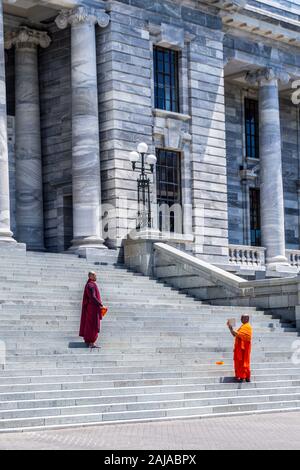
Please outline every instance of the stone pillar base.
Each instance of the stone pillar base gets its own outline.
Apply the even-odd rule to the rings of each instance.
[[[11,244],[15,245],[17,242],[13,237],[13,233],[9,230],[5,231],[0,231],[0,243]]]
[[[296,276],[298,273],[298,269],[296,266],[292,266],[287,262],[285,263],[271,263],[267,264],[266,269],[266,277],[283,277]]]
[[[72,240],[72,245],[70,249],[68,251],[71,253],[76,254],[82,257],[88,258],[88,254],[95,253],[100,251],[104,251],[105,252],[109,249],[104,245],[104,241],[102,238],[94,237],[88,237],[86,238],[76,239]]]
[[[6,241],[4,237],[0,236],[0,253],[2,251],[6,253],[8,252],[14,254],[26,254],[26,244],[20,243],[19,243],[15,240],[12,238],[8,238]]]

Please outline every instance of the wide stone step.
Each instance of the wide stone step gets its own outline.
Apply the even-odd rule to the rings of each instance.
[[[100,342],[101,349],[108,346],[122,349],[122,347],[131,349],[147,348],[151,347],[156,350],[165,351],[165,348],[174,347],[192,348],[206,346],[213,346],[219,348],[224,346],[233,348],[233,342],[231,337],[220,338],[220,331],[210,335],[202,334],[194,337],[162,336],[157,331],[157,335],[154,334],[146,336],[140,335],[139,337],[127,339],[125,337],[119,338],[112,335],[108,336],[102,334]],[[5,334],[5,343],[7,348],[21,347],[28,348],[39,348],[45,345],[45,339],[39,336],[29,335],[25,336],[24,332],[20,330],[20,333],[16,332],[9,335]],[[298,335],[287,336],[284,334],[274,334],[271,331],[268,336],[266,333],[263,342],[259,336],[254,337],[253,342],[253,351],[276,343],[277,347],[285,345],[290,348]],[[83,340],[73,333],[73,335],[56,334],[56,336],[51,336],[51,332],[49,332],[49,338],[46,344],[50,347],[60,346],[69,349],[81,349],[85,347]]]
[[[99,413],[68,415],[48,416],[1,420],[1,432],[25,429],[37,429],[41,428],[46,429],[50,427],[60,427],[86,425],[107,423],[120,421],[125,422],[145,420],[150,420],[193,417],[206,417],[213,414],[216,416],[238,413],[242,414],[246,413],[265,412],[272,412],[286,410],[298,410],[300,405],[300,401],[292,400],[287,401],[277,401],[255,402],[242,404],[216,405],[197,407],[164,408],[143,410],[123,411],[116,411]]]
[[[171,322],[172,318],[176,322],[200,323],[203,327],[213,324],[224,327],[231,312],[223,315],[204,313],[197,313],[186,315],[183,309],[176,308],[172,311],[151,312],[151,309],[144,313],[129,311],[120,313],[108,306],[109,312],[105,320],[108,322],[143,322],[153,320],[153,325],[157,322],[167,321]],[[44,310],[35,309],[34,311],[20,309],[15,312],[10,311],[6,312],[0,310],[0,319],[1,325],[13,321],[18,322],[21,320],[31,320],[33,317],[39,320],[49,319],[49,321],[57,319],[67,319],[74,322],[79,320],[82,312],[78,309],[70,310],[54,310],[48,313]],[[274,327],[278,326],[285,327],[293,327],[291,323],[286,323],[261,315],[255,315],[251,320],[252,325],[256,328],[259,324],[266,324],[270,327]],[[241,324],[237,318],[237,327]]]
[[[48,390],[11,392],[1,393],[0,398],[0,410],[3,403],[4,409],[9,409],[10,403],[14,408],[18,402],[30,402],[51,400],[51,401],[72,399],[89,398],[101,398],[107,396],[115,397],[118,401],[118,397],[131,396],[155,395],[162,394],[166,396],[170,394],[202,393],[217,396],[216,394],[220,394],[220,396],[242,396],[246,394],[264,394],[260,391],[263,389],[271,390],[277,394],[283,393],[288,387],[294,394],[294,389],[299,388],[299,379],[287,380],[285,382],[277,380],[275,381],[269,380],[253,382],[250,384],[244,384],[245,388],[238,388],[238,384],[234,383],[221,384],[210,382],[205,384],[205,378],[202,383],[155,385],[123,387],[110,387],[92,388],[84,387],[84,385],[80,388],[56,390]]]
[[[154,308],[150,305],[146,306],[142,309],[135,309],[129,305],[125,308],[112,306],[107,303],[109,310],[109,318],[123,319],[133,319],[146,320],[151,318],[164,320],[172,318],[182,320],[201,320],[204,326],[208,320],[212,320],[216,322],[222,322],[223,326],[229,318],[236,318],[238,326],[240,323],[240,314],[236,314],[229,311],[225,311],[220,313],[207,310],[198,309],[191,306],[188,307],[189,314],[186,313],[187,306],[179,304],[171,308],[170,307]],[[28,315],[36,315],[47,316],[50,320],[54,315],[73,317],[79,318],[81,314],[81,307],[77,303],[76,307],[70,308],[64,307],[60,308],[53,308],[48,310],[42,305],[41,307],[37,306],[34,308],[19,306],[14,306],[11,309],[9,305],[0,308],[0,321],[7,320],[19,319],[22,314],[23,319]],[[292,324],[287,322],[283,322],[270,316],[254,313],[256,314],[250,315],[251,323],[262,321],[275,325],[291,326]]]
[[[250,394],[242,396],[220,397],[211,397],[199,398],[193,397],[189,398],[185,397],[179,399],[167,397],[144,401],[142,396],[140,401],[128,400],[114,402],[114,397],[103,399],[101,404],[94,403],[90,404],[78,404],[60,407],[56,406],[45,408],[17,409],[11,410],[0,410],[0,427],[3,420],[12,419],[32,418],[44,416],[57,416],[69,414],[80,414],[103,413],[134,411],[143,411],[157,409],[163,409],[201,407],[228,405],[240,405],[247,406],[247,404],[258,404],[270,402],[298,402],[300,407],[300,393],[293,392],[293,393],[258,395],[260,394]]]
[[[232,364],[227,364],[221,367],[215,366],[209,370],[208,366],[205,370],[173,371],[157,371],[152,372],[148,371],[142,372],[125,372],[121,370],[118,373],[116,370],[108,372],[100,369],[94,372],[83,370],[81,374],[77,371],[73,369],[63,375],[57,370],[52,370],[52,374],[48,375],[47,371],[40,375],[34,375],[33,371],[30,375],[24,375],[15,376],[13,372],[4,374],[0,376],[0,385],[20,385],[50,383],[57,383],[61,384],[68,383],[80,383],[100,381],[112,381],[114,384],[116,380],[119,386],[122,381],[126,383],[129,379],[133,381],[146,380],[150,381],[155,380],[175,379],[175,380],[188,378],[189,379],[194,378],[207,380],[212,379],[221,384],[227,384],[232,377]],[[252,379],[255,380],[270,378],[279,380],[295,378],[300,376],[300,367],[264,368],[266,366],[259,368],[252,369]],[[247,387],[251,386],[247,383]]]
[[[175,364],[180,365],[184,364],[188,362],[195,364],[208,363],[213,363],[221,360],[225,361],[232,360],[232,351],[223,352],[207,351],[192,353],[165,353],[164,355],[157,353],[148,353],[147,358],[143,358],[140,354],[115,354],[111,352],[104,354],[101,352],[93,351],[93,353],[89,353],[89,358],[83,351],[80,355],[78,352],[70,353],[57,353],[52,351],[47,354],[26,354],[23,352],[19,354],[8,355],[6,359],[6,365],[10,368],[19,368],[26,367],[35,368],[37,365],[42,366],[60,366],[63,364],[84,364],[89,359],[89,363],[98,366],[100,362],[108,366],[121,366],[127,364],[131,366],[141,366],[158,365],[163,365],[170,367]],[[252,357],[253,361],[266,362],[290,361],[293,356],[293,352],[288,349],[283,351],[277,350],[276,352],[269,350],[255,353]],[[22,362],[19,360],[22,356]],[[204,348],[209,350],[211,348]]]
[[[53,366],[20,370],[11,369],[5,366],[5,370],[0,366],[1,377],[45,376],[68,375],[81,374],[79,375],[90,374],[112,374],[119,373],[126,374],[126,377],[135,374],[165,373],[166,371],[165,366],[155,366],[151,365],[146,367],[140,366],[124,365],[117,368],[114,366],[108,366],[104,364],[96,366],[86,365],[77,365],[67,366],[63,364],[57,367]],[[167,371],[178,374],[187,373],[191,372],[192,375],[202,371],[207,372],[208,374],[217,370],[221,377],[223,373],[223,368],[210,361],[202,364],[188,364],[183,367],[180,365],[175,365]],[[300,366],[296,364],[277,361],[272,363],[258,362],[252,362],[252,366],[256,371],[273,372],[275,369],[280,371],[280,373],[285,371],[292,372],[299,369],[300,371]],[[228,364],[232,365],[232,361]]]
[[[0,338],[11,339],[17,338],[17,339],[25,337],[34,339],[46,335],[50,338],[59,338],[63,337],[67,340],[71,341],[78,340],[78,330],[79,328],[78,321],[71,323],[69,322],[64,326],[58,324],[60,323],[55,321],[42,324],[39,321],[35,327],[30,321],[27,325],[16,322],[1,324],[1,331]],[[104,334],[102,328],[101,342],[118,341],[125,341],[134,343],[143,341],[144,337],[146,342],[154,340],[152,338],[162,341],[167,341],[181,337],[180,332],[164,331],[143,331],[142,338],[140,331],[133,331],[131,337],[127,339],[117,331],[115,333],[110,330],[106,329]],[[286,338],[290,340],[298,339],[299,334],[295,328],[287,328],[259,327],[255,326],[255,336],[266,335],[266,338]],[[184,335],[183,338],[192,340],[199,339],[203,337],[208,338],[214,338],[224,333],[224,326],[219,326],[213,327],[206,327],[201,330],[201,336],[200,338],[198,330]]]
[[[101,328],[103,334],[114,337],[118,336],[120,332],[119,326],[123,327],[123,339],[132,330],[133,336],[141,334],[142,330],[148,335],[157,335],[161,333],[162,335],[179,336],[183,328],[192,325],[194,328],[193,334],[203,335],[207,333],[213,334],[214,333],[224,335],[224,338],[228,337],[225,323],[216,323],[210,322],[204,327],[198,324],[189,323],[184,325],[178,324],[172,325],[167,323],[163,324],[156,322],[155,328],[149,327],[136,322],[126,322],[128,323],[117,322],[103,323],[107,320],[103,320]],[[44,318],[40,319],[33,318],[27,319],[23,319],[17,324],[15,320],[7,321],[1,323],[1,331],[10,330],[16,331],[18,329],[24,332],[34,330],[45,331],[57,331],[57,326],[62,331],[68,331],[71,336],[77,335],[79,329],[80,317],[71,320],[64,316],[51,319]],[[264,332],[268,334],[272,332],[279,335],[284,335],[285,331],[295,336],[299,336],[294,328],[287,328],[280,325],[274,326],[267,323],[257,322],[254,327],[255,338]]]
[[[256,310],[255,308],[239,307],[226,306],[226,307],[208,305],[197,301],[198,302],[189,303],[189,314],[197,311],[201,312],[225,314],[231,313],[235,317],[240,318],[241,314],[245,313],[251,316],[262,315],[268,318],[272,316],[269,314],[266,315],[262,310]],[[7,311],[11,310],[16,311],[21,307],[25,310],[45,310],[47,311],[56,310],[63,308],[66,310],[74,310],[74,306],[72,302],[68,304],[58,302],[54,302],[49,299],[49,305],[46,306],[40,303],[36,304],[28,303],[24,303],[18,304],[17,301],[11,301],[0,304],[0,312],[4,309]],[[146,309],[153,310],[151,304],[147,304],[142,308],[138,305],[119,304],[117,308],[120,312],[124,311],[126,312],[130,311],[135,312],[143,312],[145,307]],[[174,312],[174,309],[164,304],[164,312],[167,311]],[[78,312],[81,304],[81,303],[77,307]],[[181,296],[181,300],[185,298]],[[180,306],[177,308],[185,308]]]
[[[108,344],[115,345],[119,347],[124,346],[135,347],[138,345],[151,345],[154,347],[161,347],[163,343],[169,345],[201,345],[204,343],[212,343],[218,346],[225,344],[233,344],[231,336],[224,338],[220,338],[220,334],[224,331],[219,327],[219,331],[206,331],[199,334],[192,334],[181,336],[174,336],[166,334],[164,335],[160,332],[157,333],[150,331],[142,335],[136,334],[127,339],[125,336],[109,334],[106,330],[101,336],[101,346]],[[40,332],[27,332],[23,330],[17,331],[5,331],[5,339],[6,345],[19,343],[36,345],[45,344],[45,339]],[[53,346],[57,344],[67,344],[69,348],[79,347],[80,341],[77,334],[73,331],[68,333],[61,331],[57,332],[45,331],[48,336],[47,344]],[[266,332],[263,340],[256,334],[253,340],[253,344],[262,346],[275,341],[281,344],[291,344],[291,340],[296,339],[297,335],[293,333],[275,333],[271,329],[268,334]]]
[[[0,367],[0,429],[5,430],[67,426],[106,422],[173,418],[198,415],[203,416],[217,414],[259,412],[283,409],[298,408],[300,400],[300,367],[291,361],[294,351],[292,347],[297,335],[294,325],[284,322],[251,308],[212,306],[199,301],[157,281],[112,265],[110,255],[110,266],[94,265],[70,255],[31,254],[9,258],[0,255],[0,339],[6,342],[6,364]],[[109,314],[102,323],[100,341],[102,350],[88,351],[78,336],[82,295],[87,273],[91,269],[97,271],[103,299],[110,309]],[[252,361],[252,383],[240,385],[232,381],[233,341],[226,328],[226,319],[233,317],[239,322],[242,313],[249,313],[254,329]],[[218,360],[224,360],[224,366],[215,365]]]
[[[267,396],[270,401],[278,399],[289,399],[293,394],[295,399],[300,393],[300,386],[290,387],[282,387],[278,388],[269,388],[227,389],[218,389],[207,391],[181,391],[173,392],[141,393],[136,395],[132,394],[116,395],[102,395],[45,399],[10,401],[0,401],[0,408],[0,418],[7,418],[9,414],[14,418],[20,417],[26,413],[34,417],[34,411],[38,408],[38,413],[42,415],[42,410],[49,408],[59,409],[67,407],[96,406],[107,404],[117,404],[121,403],[125,404],[134,403],[160,402],[167,401],[171,403],[177,400],[186,400],[187,405],[192,400],[209,400],[213,403],[223,400],[227,403],[233,403],[239,399],[245,402],[252,400],[252,397],[260,397],[263,401]]]
[[[101,394],[118,394],[137,393],[142,390],[146,393],[144,389],[147,389],[149,393],[155,392],[158,388],[167,392],[171,386],[173,392],[177,390],[186,391],[185,387],[194,387],[192,391],[223,389],[250,389],[260,387],[281,386],[298,386],[300,378],[300,372],[298,369],[298,373],[286,373],[276,374],[276,373],[265,375],[254,371],[251,384],[238,384],[233,381],[232,374],[228,373],[228,376],[222,376],[222,381],[217,376],[204,376],[170,377],[125,379],[106,380],[101,377],[100,379],[90,377],[91,380],[62,382],[57,382],[50,378],[48,382],[20,384],[16,383],[6,384],[1,384],[0,389],[0,401],[6,401],[24,399],[22,400],[52,397],[53,392],[59,392],[54,397],[66,397],[70,393],[78,391],[81,395],[76,394],[76,396],[83,396],[88,390],[101,392]]]
[[[179,345],[161,344],[161,342],[156,344],[125,344],[123,349],[118,342],[116,349],[111,343],[103,344],[100,349],[91,351],[85,345],[82,340],[78,340],[75,344],[63,341],[45,344],[27,343],[23,342],[7,341],[7,346],[6,350],[11,357],[17,355],[44,354],[50,354],[55,349],[55,354],[85,354],[88,350],[90,355],[100,354],[102,359],[108,359],[108,354],[112,354],[116,358],[118,354],[122,357],[128,355],[128,359],[143,352],[146,355],[151,354],[152,358],[158,354],[162,354],[168,356],[175,353],[175,357],[179,354],[213,353],[232,352],[233,348],[233,342],[229,339],[223,342],[211,341],[203,339],[196,344],[192,345],[180,343]],[[293,341],[281,341],[277,340],[264,343],[254,342],[252,356],[256,354],[261,354],[261,352],[291,352]],[[273,350],[276,346],[276,351]]]
[[[125,269],[117,269],[113,268],[107,269],[101,269],[96,266],[86,266],[82,268],[64,266],[60,268],[47,266],[35,269],[33,266],[10,266],[8,261],[6,266],[0,266],[0,280],[11,279],[20,279],[24,280],[29,279],[49,281],[56,280],[60,275],[62,283],[71,284],[75,282],[86,282],[88,277],[88,273],[90,269],[97,271],[99,282],[106,282],[113,278],[118,278],[123,281],[128,279],[150,285],[158,285],[165,286],[165,283],[160,281],[153,277],[148,277],[141,274],[128,271]],[[66,278],[66,270],[69,274]],[[172,285],[167,287],[172,288]]]
[[[105,361],[104,365],[107,367],[123,367],[127,365],[131,367],[148,367],[152,365],[157,366],[161,366],[170,369],[177,366],[182,367],[186,365],[186,360],[188,360],[189,365],[195,365],[214,364],[215,362],[220,360],[225,361],[232,359],[232,355],[229,357],[224,357],[224,355],[212,356],[211,353],[209,358],[205,357],[201,357],[196,359],[188,357],[187,359],[183,357],[182,359],[175,358],[171,360],[169,359],[151,360],[149,363],[142,360],[115,360]],[[86,364],[86,360],[77,356],[74,361],[74,356],[69,355],[70,359],[69,361],[68,358],[60,359],[60,356],[56,356],[51,360],[43,359],[41,361],[40,356],[36,356],[30,360],[26,360],[20,364],[20,360],[12,360],[8,359],[3,367],[6,370],[25,371],[35,369],[51,369],[56,368],[59,370],[63,368],[71,367],[75,368],[82,367]],[[267,356],[256,357],[255,360],[271,367],[280,360],[281,362],[285,362],[287,365],[291,363],[291,355],[281,357],[273,357]],[[101,361],[92,359],[89,364],[93,367],[98,367]]]
[[[200,323],[194,322],[188,322],[183,325],[180,321],[174,325],[165,321],[157,321],[152,328],[150,323],[134,321],[123,322],[121,321],[109,321],[105,319],[102,324],[102,336],[107,334],[114,337],[120,335],[120,329],[123,329],[123,339],[131,331],[133,336],[141,334],[143,330],[148,334],[169,334],[174,336],[185,328],[190,327],[194,328],[193,333],[203,336],[206,332],[216,332],[216,335],[221,334],[224,338],[228,338],[228,334],[225,323],[220,323],[208,322],[206,326],[202,328]],[[55,316],[52,320],[45,318],[40,320],[35,317],[31,317],[27,319],[22,319],[18,325],[23,332],[26,326],[38,326],[43,327],[43,325],[56,325],[59,321],[59,325],[68,327],[72,337],[77,334],[79,330],[80,317],[71,320],[64,316],[60,317]],[[257,322],[254,328],[255,339],[259,337],[259,328],[268,329],[269,332],[275,332],[279,335],[284,335],[284,330],[279,324],[277,327],[271,326],[267,323]],[[16,324],[13,319],[11,322],[6,322],[1,325],[1,332],[5,325],[16,330]]]
[[[84,284],[80,283],[64,284],[58,286],[53,282],[37,282],[28,281],[27,285],[22,281],[17,281],[13,280],[13,285],[9,285],[8,281],[4,282],[0,282],[0,291],[5,293],[6,292],[12,293],[25,292],[46,291],[46,290],[60,293],[61,292],[73,293],[83,292]],[[153,286],[146,284],[135,284],[132,286],[128,286],[128,282],[122,282],[124,283],[116,282],[113,286],[110,280],[105,282],[101,282],[101,292],[132,292],[136,291],[143,293],[153,293],[158,292],[164,295],[171,294],[175,297],[187,297],[183,294],[181,294],[169,288],[165,288],[158,284]]]
[[[162,309],[162,312],[158,312],[151,314],[151,310],[142,316],[139,312],[131,312],[129,307],[128,313],[119,313],[116,307],[112,307],[107,303],[109,310],[108,314],[105,318],[106,325],[117,322],[122,325],[129,322],[139,324],[152,323],[152,327],[158,322],[162,327],[164,322],[170,324],[175,323],[183,326],[189,324],[199,324],[204,326],[209,324],[222,325],[226,325],[230,312],[225,315],[197,313],[196,310],[194,315],[187,315],[184,309],[174,308],[174,311],[166,311]],[[73,321],[80,319],[81,311],[77,307],[72,310],[55,310],[48,314],[44,311],[37,309],[33,312],[28,311],[24,312],[20,307],[18,313],[0,311],[0,322],[4,321],[23,320],[42,320],[46,318],[49,320],[62,319],[67,319]],[[262,315],[253,315],[250,322],[255,326],[260,325],[276,326],[291,325],[287,323],[283,323],[279,320],[270,318]],[[238,321],[237,326],[241,323]]]
[[[156,326],[152,328],[147,323],[147,330],[143,321],[128,320],[127,322],[119,320],[110,320],[108,323],[108,316],[101,323],[102,332],[106,335],[119,336],[125,339],[127,330],[132,328],[132,332],[133,336],[139,335],[143,331],[148,335],[152,333],[155,335],[160,334],[165,335],[169,332],[171,336],[180,336],[181,331],[183,337],[190,334],[195,335],[210,333],[213,334],[214,330],[218,334],[220,333],[224,338],[228,337],[228,332],[226,324],[224,320],[206,322],[201,328],[201,322],[188,322],[183,325],[179,322],[171,323],[165,320],[158,320],[152,323]],[[7,330],[14,331],[18,329],[25,332],[36,328],[48,332],[52,327],[56,327],[55,331],[66,331],[70,332],[72,336],[77,335],[80,321],[80,316],[69,317],[65,315],[40,316],[40,318],[33,316],[22,316],[19,321],[7,319],[0,321],[0,327],[1,331]],[[281,335],[286,332],[297,335],[297,330],[293,326],[278,324],[274,324],[264,321],[253,321],[254,337],[258,338],[260,331]],[[196,329],[191,333],[186,328],[183,332],[183,328],[191,325]],[[119,334],[122,330],[122,335]]]
[[[141,308],[145,305],[158,306],[168,306],[185,305],[187,309],[189,305],[198,306],[198,301],[182,296],[178,297],[165,294],[152,300],[150,296],[137,292],[131,292],[123,293],[118,292],[114,293],[110,293],[102,294],[102,299],[108,304],[114,305],[123,303],[123,305],[127,304],[127,308],[131,305]],[[66,293],[47,292],[46,292],[27,293],[29,294],[23,293],[17,296],[13,293],[9,294],[0,293],[0,303],[5,304],[26,305],[26,301],[30,305],[31,301],[43,303],[47,301],[47,295],[56,299],[56,303],[50,301],[50,305],[54,305],[63,307],[69,305],[69,306],[77,304],[77,306],[81,305],[82,299],[82,293],[78,293],[75,295],[70,295]]]

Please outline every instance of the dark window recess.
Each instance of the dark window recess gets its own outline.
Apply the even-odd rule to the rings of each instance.
[[[259,159],[259,116],[258,101],[246,98],[245,101],[245,122],[246,144],[246,156],[249,158],[254,158]]]
[[[251,239],[251,246],[261,246],[261,228],[260,205],[260,190],[255,188],[250,188],[250,217]]]
[[[64,249],[66,250],[70,248],[72,244],[73,234],[73,201],[72,196],[64,196],[63,216],[64,232]]]
[[[157,153],[157,201],[160,209],[164,207],[170,208],[177,203],[181,208],[181,172],[180,168],[181,162],[180,153],[172,151],[162,150],[158,150]],[[168,211],[168,214],[166,215],[163,210],[159,210],[159,229],[162,231],[168,230],[171,232],[177,232],[181,233],[182,227],[181,210],[178,218],[176,219],[174,211]]]
[[[155,93],[155,108],[173,112],[179,112],[179,103],[178,70],[178,52],[172,50],[159,47],[154,47],[154,71]]]

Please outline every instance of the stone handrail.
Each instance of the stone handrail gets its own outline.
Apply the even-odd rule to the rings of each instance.
[[[154,243],[153,273],[155,277],[197,298],[215,305],[248,306],[270,311],[288,321],[296,322],[296,308],[300,303],[300,277],[277,278],[248,281],[243,279],[173,247],[162,243]],[[297,323],[300,329],[300,312]]]
[[[258,247],[242,245],[229,245],[229,263],[233,265],[244,265],[257,267],[261,267],[265,265],[265,253],[266,249],[263,247]]]
[[[242,296],[251,294],[254,290],[252,288],[248,288],[247,283],[244,279],[211,264],[205,261],[195,257],[164,243],[154,243],[154,252],[160,255],[178,266],[188,274],[197,275],[201,276],[213,285],[217,285],[225,287],[236,295],[237,293]],[[159,268],[160,264],[157,257],[156,258],[157,263],[155,268]]]
[[[300,303],[300,277],[276,278],[247,281],[242,278],[198,258],[168,244],[158,241],[142,240],[129,240],[125,242],[125,263],[130,269],[152,276],[181,291],[205,302],[215,305],[253,307],[269,311],[287,321],[296,322],[296,308]],[[297,315],[298,328],[300,332],[300,306]]]

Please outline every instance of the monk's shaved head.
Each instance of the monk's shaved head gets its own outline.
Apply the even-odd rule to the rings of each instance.
[[[91,270],[88,274],[89,279],[94,280],[96,280],[97,276],[96,272],[92,271]]]
[[[241,318],[241,322],[244,324],[249,322],[250,318],[249,315],[245,314],[243,314]]]

